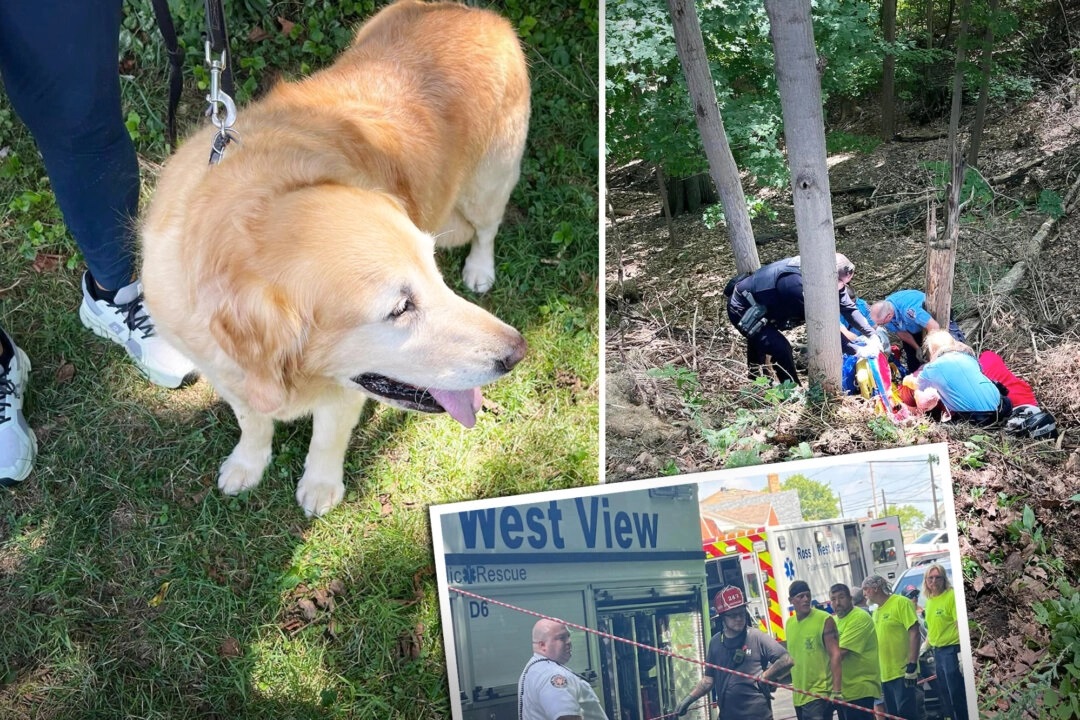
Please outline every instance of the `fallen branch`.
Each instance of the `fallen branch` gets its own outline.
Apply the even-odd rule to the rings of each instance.
[[[927,193],[916,198],[857,212],[834,220],[834,227],[842,227],[848,225],[870,218],[897,212],[903,209],[925,203],[927,198],[933,193]]]
[[[1005,275],[994,286],[995,294],[1005,296],[1012,294],[1018,288],[1025,277],[1032,259],[1041,254],[1045,243],[1052,233],[1060,218],[1047,218],[1038,231],[1021,249],[1020,258]],[[958,322],[965,335],[971,335],[980,325],[980,309],[975,307]],[[1075,209],[1077,197],[1080,193],[1080,176],[1066,195],[1063,205],[1065,211],[1062,217],[1069,214],[1070,210]]]
[[[834,220],[834,227],[842,227],[867,219],[893,213],[925,202],[934,196],[937,191],[930,191],[919,197],[861,211]],[[986,179],[987,183],[991,186],[1000,185],[1026,173],[1033,168],[1043,163],[1052,156],[1046,155],[1027,162],[1007,173]],[[972,197],[975,192],[972,188]]]

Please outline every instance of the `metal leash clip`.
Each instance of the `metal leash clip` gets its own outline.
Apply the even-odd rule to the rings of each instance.
[[[210,89],[206,99],[209,104],[207,112],[214,126],[218,128],[218,132],[213,141],[209,164],[216,164],[220,161],[229,142],[238,139],[238,135],[231,129],[236,119],[236,107],[232,98],[221,89],[220,80],[226,65],[226,52],[222,51],[220,57],[216,59],[212,57],[210,40],[206,39],[205,52],[206,61],[210,68]],[[224,109],[224,117],[222,117],[222,109]]]

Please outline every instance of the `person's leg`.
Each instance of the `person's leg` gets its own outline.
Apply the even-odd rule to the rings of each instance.
[[[790,380],[796,384],[800,382],[794,359],[792,348],[785,336],[777,329],[771,325],[767,325],[759,333],[757,338],[759,346],[772,358],[772,365],[779,381]]]
[[[959,645],[935,649],[934,654],[936,671],[940,681],[937,685],[944,688],[943,696],[947,696],[953,720],[968,720],[968,712],[965,682],[959,659]]]
[[[734,328],[745,337],[747,344],[746,358],[748,377],[751,381],[764,374],[763,367],[766,361],[766,353],[758,340],[760,333],[756,333],[752,336],[748,336],[740,329],[739,325],[750,306],[740,294],[736,293],[729,298],[727,310],[729,320]]]
[[[837,706],[837,714],[840,720],[873,720],[875,703],[879,698],[868,697],[845,701],[851,705],[855,705],[866,710],[864,711],[845,706]]]
[[[897,714],[907,720],[919,720],[916,692],[915,687],[907,687],[904,683],[903,679],[899,679],[899,691],[898,699],[899,701]]]
[[[175,388],[197,377],[193,364],[158,336],[144,308],[141,284],[134,280],[134,232],[138,203],[139,181],[137,159],[122,116],[118,67],[118,42],[121,19],[121,0],[41,0],[34,2],[0,2],[0,73],[12,105],[32,133],[44,160],[51,185],[67,225],[84,255],[89,271],[84,275],[80,320],[96,334],[121,345],[153,383]]]
[[[887,714],[900,716],[901,697],[900,697],[904,682],[903,678],[899,678],[882,683],[883,698]]]
[[[1007,388],[1009,398],[1014,406],[1025,405],[1038,405],[1030,384],[1013,374],[1000,356],[992,351],[984,351],[978,356],[978,361],[983,374],[991,380],[1002,384]]]
[[[133,280],[134,223],[138,207],[139,180],[136,154],[122,117],[118,65],[118,42],[121,19],[121,0],[40,0],[0,3],[0,73],[13,108],[29,128],[42,155],[57,202],[95,280],[103,289],[116,291]]]
[[[801,720],[829,720],[832,716],[832,703],[825,700],[815,699],[805,704],[795,708],[797,717]]]

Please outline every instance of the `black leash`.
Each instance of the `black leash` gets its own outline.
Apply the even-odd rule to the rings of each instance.
[[[235,120],[234,85],[229,58],[228,36],[225,15],[221,0],[205,0],[206,20],[205,46],[206,62],[210,66],[211,86],[207,99],[210,104],[207,113],[219,130],[211,150],[210,164],[216,164],[221,158],[228,143],[237,138],[231,127]],[[168,0],[151,0],[154,11],[168,55],[170,67],[168,115],[166,132],[171,148],[175,150],[177,141],[176,112],[182,92],[182,75],[183,53],[179,47],[178,38],[168,5]],[[221,109],[225,111],[223,117],[220,113]]]
[[[207,23],[207,41],[211,53],[222,58],[223,66],[221,80],[221,89],[231,97],[235,97],[231,63],[227,59],[231,58],[228,41],[228,36],[225,16],[221,0],[205,0],[205,4]]]
[[[152,0],[153,10],[166,47],[170,66],[168,115],[166,131],[171,150],[176,148],[176,112],[182,92],[182,68],[183,54],[180,50],[174,24],[172,19],[167,0]]]

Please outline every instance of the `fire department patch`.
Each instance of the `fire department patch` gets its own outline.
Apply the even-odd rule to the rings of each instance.
[[[567,678],[562,675],[554,675],[551,679],[551,683],[554,687],[559,688],[563,688],[567,686]]]
[[[905,313],[909,318],[914,319],[916,318],[917,314],[917,310],[913,308],[909,308]]]

